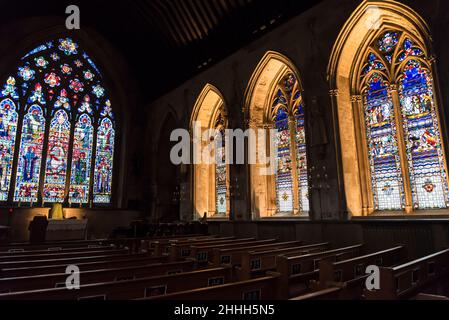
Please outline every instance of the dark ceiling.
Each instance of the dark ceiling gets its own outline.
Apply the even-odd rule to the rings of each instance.
[[[149,101],[154,99],[187,80],[194,75],[227,56],[282,23],[317,4],[320,0],[146,0],[108,1],[86,0],[42,0],[40,1],[8,1],[2,5],[0,16],[3,22],[28,17],[53,16],[66,17],[65,8],[72,3],[78,5],[81,12],[81,28],[85,25],[94,28],[111,42],[129,63],[141,89],[147,95],[145,100]],[[149,84],[152,90],[148,90]]]

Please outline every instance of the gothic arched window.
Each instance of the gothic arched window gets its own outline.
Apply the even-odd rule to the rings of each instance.
[[[365,119],[365,130],[374,206],[374,210],[398,210],[439,209],[449,207],[449,193],[445,158],[433,83],[431,61],[426,53],[426,47],[421,41],[405,31],[395,30],[388,30],[382,32],[368,49],[368,53],[360,75],[362,89]]]
[[[227,213],[227,170],[226,158],[225,139],[225,123],[221,112],[215,122],[215,139],[216,143],[215,152],[216,159],[215,166],[215,184],[216,206],[216,214],[225,216]]]
[[[229,218],[230,212],[230,186],[229,175],[230,177],[229,165],[226,160],[226,136],[227,122],[226,109],[223,97],[217,88],[208,83],[203,89],[198,98],[193,110],[191,117],[190,126],[194,141],[192,148],[194,157],[198,161],[194,165],[193,170],[194,216],[199,219],[205,215],[209,218],[225,219]],[[204,154],[202,150],[211,150],[209,155],[215,159],[203,159]]]
[[[92,59],[70,38],[47,41],[22,57],[18,69],[9,77],[0,93],[0,201],[7,201],[35,203],[40,200],[44,202],[69,202],[82,204],[111,202],[115,131],[113,113],[102,80],[102,75]]]
[[[276,202],[277,212],[281,214],[293,214],[294,208],[298,208],[301,214],[307,214],[309,210],[307,161],[304,114],[304,108],[298,80],[292,73],[287,73],[278,84],[276,89],[271,111],[271,117],[276,133],[276,171],[275,176]]]

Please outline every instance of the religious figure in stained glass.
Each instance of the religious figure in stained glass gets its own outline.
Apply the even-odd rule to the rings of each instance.
[[[99,203],[109,203],[111,199],[111,195],[113,160],[113,154],[115,135],[115,131],[112,122],[109,118],[104,118],[101,122],[98,131],[97,140],[96,157],[94,179],[94,202]]]
[[[21,142],[19,154],[19,161],[17,169],[16,185],[15,189],[14,198],[15,201],[30,202],[36,202],[38,198],[38,188],[39,182],[43,148],[45,129],[45,117],[44,119],[42,108],[37,105],[30,106],[30,108],[24,118],[22,127]]]
[[[406,32],[395,30],[384,32],[372,45],[365,65],[362,69],[360,78],[363,84],[365,123],[372,189],[375,210],[402,210],[407,207],[415,209],[436,209],[449,207],[449,193],[444,152],[442,146],[438,114],[434,96],[433,81],[428,61],[425,57],[425,49]],[[406,194],[410,194],[412,203],[406,203]],[[401,152],[400,144],[404,146]],[[410,185],[405,184],[409,179]]]
[[[70,184],[70,200],[74,203],[86,203],[89,198],[90,174],[92,152],[93,134],[93,128],[91,118],[86,114],[82,114],[75,126],[73,151],[72,160],[72,170]]]
[[[62,202],[66,200],[82,204],[91,202],[110,203],[115,132],[113,128],[114,120],[111,104],[102,82],[102,75],[92,59],[70,37],[49,41],[40,45],[23,56],[16,72],[7,78],[5,83],[0,89],[0,201],[37,202],[41,193],[43,202]],[[95,188],[90,170],[94,167],[97,178]],[[21,142],[18,152],[14,152],[16,138]],[[94,137],[97,132],[97,149],[93,151]],[[11,185],[14,189],[12,199],[9,199]],[[19,123],[19,112],[23,113],[23,121]],[[15,181],[11,181],[13,171],[17,173]],[[95,196],[88,193],[94,187]],[[19,157],[15,163],[14,156]],[[17,167],[12,167],[17,161]],[[74,155],[69,159],[68,154]]]
[[[44,201],[49,202],[63,202],[65,197],[65,185],[67,169],[69,143],[70,135],[70,124],[67,113],[63,110],[58,110],[51,121],[48,145],[44,190]]]
[[[0,102],[0,201],[6,201],[8,198],[8,194],[10,185],[15,145],[16,130],[17,130],[18,115],[16,111],[15,103],[10,99],[5,99]]]

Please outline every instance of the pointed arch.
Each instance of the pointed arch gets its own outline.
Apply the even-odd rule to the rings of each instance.
[[[214,150],[214,161],[195,161],[193,168],[193,191],[194,217],[199,218],[206,214],[210,218],[229,218],[230,209],[229,190],[229,166],[226,160],[225,135],[225,131],[228,127],[228,116],[224,98],[220,91],[214,86],[210,84],[206,84],[199,95],[192,112],[189,127],[192,135],[201,141],[194,141],[193,146],[194,159],[202,159],[204,151],[211,142],[215,143]],[[197,148],[200,144],[201,148]]]
[[[277,52],[269,51],[262,58],[252,75],[245,93],[245,104],[243,109],[249,128],[255,130],[258,134],[258,145],[266,137],[267,146],[265,155],[259,154],[260,158],[270,157],[273,170],[267,173],[267,166],[260,163],[260,159],[254,164],[250,164],[250,177],[251,209],[253,218],[283,217],[290,216],[307,216],[309,211],[306,138],[305,117],[302,85],[299,71],[290,59]],[[274,129],[276,137],[271,137],[265,129]],[[265,132],[265,137],[259,136],[259,132]]]
[[[64,202],[84,204],[111,204],[115,130],[115,117],[106,87],[106,81],[96,62],[84,50],[78,39],[59,36],[45,41],[17,57],[18,64],[11,71],[0,91],[0,107],[7,107],[0,111],[0,141],[0,149],[9,144],[10,153],[0,153],[0,165],[5,167],[0,174],[0,201],[10,203],[30,203],[30,207],[37,202]],[[9,128],[3,128],[6,123]]]
[[[399,2],[390,0],[382,1],[365,0],[354,12],[344,26],[334,45],[327,70],[333,107],[337,115],[342,158],[342,166],[347,207],[351,215],[356,216],[368,215],[378,211],[402,211],[409,213],[419,209],[447,208],[449,198],[446,162],[436,93],[433,88],[435,79],[434,60],[432,53],[432,39],[427,24],[413,9]],[[405,80],[411,69],[424,75],[421,80],[429,82],[412,93],[405,93]],[[411,115],[407,110],[411,98],[420,100],[429,106],[428,110]],[[423,133],[412,129],[413,122],[421,122],[429,117]],[[433,144],[425,152],[417,151],[416,143],[421,144],[420,139],[427,145],[431,139]],[[432,179],[425,179],[424,175],[419,173],[424,167]],[[411,61],[419,61],[413,66]]]

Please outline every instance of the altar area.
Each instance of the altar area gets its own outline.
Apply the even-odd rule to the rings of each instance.
[[[46,241],[51,241],[74,240],[87,240],[87,230],[88,220],[86,219],[82,220],[68,219],[59,220],[61,219],[50,219],[47,226],[46,231]]]

